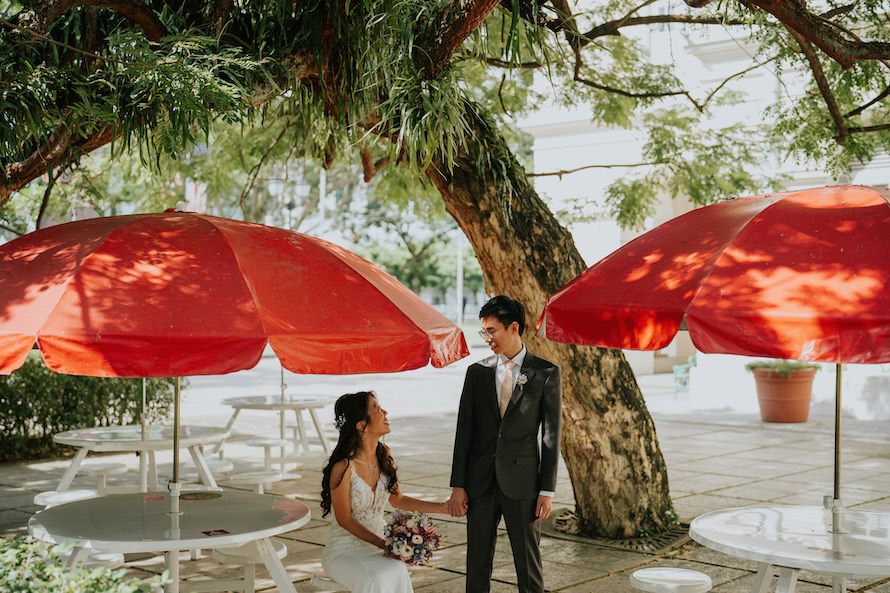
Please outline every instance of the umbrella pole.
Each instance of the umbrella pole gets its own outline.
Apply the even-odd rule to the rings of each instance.
[[[286,424],[284,404],[286,397],[286,386],[283,365],[280,365],[280,401],[282,405],[279,411],[280,437],[282,445],[280,448],[280,470],[283,476],[285,473],[285,465],[286,449],[284,444],[286,436]]]
[[[142,377],[142,400],[140,417],[141,431],[141,439],[144,443],[147,439],[148,433],[148,428],[146,416],[147,406],[146,383],[146,379]],[[148,475],[148,452],[144,450],[139,452],[140,478],[140,488],[143,492],[147,490],[147,482],[144,478]]]
[[[147,395],[146,378],[142,378],[142,407],[140,416],[141,426],[141,435],[144,441],[147,437],[147,421],[146,417],[147,405]]]
[[[169,535],[173,539],[180,539],[180,494],[179,471],[179,447],[180,441],[179,432],[181,424],[180,411],[181,377],[177,376],[174,383],[173,469],[173,476],[168,485],[170,508],[169,516],[171,521]],[[179,593],[180,589],[179,556],[179,550],[174,550],[165,553],[165,565],[169,573],[170,582],[165,587],[165,593]]]
[[[179,432],[179,428],[181,424],[180,411],[180,401],[181,379],[178,375],[175,379],[174,394],[174,422],[173,445],[173,473],[172,482],[178,485],[179,481],[179,445],[180,441]]]
[[[834,466],[833,499],[831,508],[832,512],[832,533],[842,533],[841,520],[840,516],[842,509],[840,480],[841,455],[842,387],[842,363],[836,363],[835,402],[834,450]]]

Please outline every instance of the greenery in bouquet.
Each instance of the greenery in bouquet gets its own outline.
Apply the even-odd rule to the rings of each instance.
[[[400,560],[408,564],[419,565],[428,564],[434,551],[440,547],[440,537],[433,527],[431,517],[419,512],[412,512],[408,513],[397,511],[392,513],[384,531],[385,546],[384,551],[385,556]]]

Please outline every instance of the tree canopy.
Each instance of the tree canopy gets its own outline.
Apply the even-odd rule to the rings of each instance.
[[[251,2],[134,2],[57,0],[50,2],[4,2],[0,2],[0,109],[1,201],[46,171],[68,164],[95,148],[117,139],[117,150],[136,149],[145,161],[187,156],[194,144],[206,140],[218,120],[246,124],[274,120],[279,128],[268,150],[324,159],[355,158],[356,148],[373,143],[388,152],[387,164],[398,161],[422,170],[439,158],[452,167],[455,153],[466,144],[471,117],[478,110],[501,123],[528,108],[527,87],[530,71],[545,71],[566,103],[591,105],[591,119],[605,125],[640,125],[650,132],[643,157],[654,165],[645,175],[631,176],[608,189],[612,213],[625,224],[639,224],[660,188],[687,195],[696,205],[766,185],[747,171],[769,145],[841,170],[868,160],[890,144],[887,12],[882,2],[672,2],[668,12],[650,13],[653,1],[582,2],[575,10],[568,2],[432,2],[379,0],[333,3]],[[666,24],[700,28],[717,27],[758,41],[754,66],[811,73],[805,93],[776,105],[756,135],[745,125],[715,131],[698,125],[714,104],[729,97],[722,83],[709,92],[688,89],[671,64],[654,64],[632,32]],[[482,154],[478,166],[496,175]]]

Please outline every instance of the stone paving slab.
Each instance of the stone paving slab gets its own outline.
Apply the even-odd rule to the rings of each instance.
[[[702,513],[731,507],[755,505],[765,501],[795,504],[820,504],[822,495],[830,492],[832,476],[832,434],[826,421],[784,426],[762,424],[758,418],[723,414],[678,415],[655,414],[655,423],[668,466],[672,495],[681,520],[687,522]],[[692,568],[712,575],[717,593],[749,592],[756,564],[703,548],[693,542],[660,555],[620,550],[590,543],[569,541],[545,536],[542,541],[546,587],[561,593],[629,593],[628,575],[637,568],[656,565]],[[439,501],[447,497],[455,418],[454,414],[394,419],[392,435],[386,439],[398,461],[403,491]],[[328,534],[329,518],[322,518],[319,502],[324,455],[317,444],[313,452],[300,458],[300,477],[270,485],[268,493],[298,499],[309,505],[314,519],[305,527],[279,537],[290,549],[284,562],[300,593],[318,592],[308,581],[319,568],[321,555]],[[844,493],[850,507],[890,512],[890,436],[871,426],[860,424],[848,431],[844,444]],[[29,463],[0,465],[0,534],[22,533],[29,517],[40,508],[32,503],[34,494],[54,488],[69,461],[64,459]],[[415,588],[419,593],[463,593],[465,585],[466,526],[463,520],[436,517],[436,525],[443,537],[443,548],[434,557],[433,566],[410,569]],[[495,555],[492,593],[515,593],[518,589],[508,540],[502,526]],[[245,439],[262,434],[259,424],[239,424],[239,438],[225,447],[226,457],[235,461],[239,471],[261,465],[261,451],[242,445]],[[237,576],[241,568],[216,564],[206,550],[201,560],[189,561],[183,553],[182,574],[188,581]],[[128,569],[133,576],[157,575],[163,568],[162,556],[128,556]],[[568,471],[561,463],[555,501],[557,508],[574,505]],[[798,593],[829,593],[831,583],[820,575],[802,575]],[[131,471],[115,478],[115,483],[135,482],[138,459],[133,455],[108,456],[107,460],[125,462]],[[880,593],[890,593],[890,579],[852,582],[851,589]],[[277,591],[263,568],[258,566],[258,591]],[[74,484],[90,488],[90,478],[77,478]],[[170,456],[160,455],[159,464],[170,464]],[[222,477],[219,484],[229,487]]]

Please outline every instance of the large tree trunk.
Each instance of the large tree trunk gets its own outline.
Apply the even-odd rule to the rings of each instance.
[[[447,208],[476,250],[490,292],[507,294],[522,301],[528,309],[526,340],[532,350],[561,366],[563,409],[562,453],[571,477],[581,531],[587,535],[614,538],[624,538],[659,532],[671,526],[675,516],[671,502],[665,463],[658,445],[655,428],[632,372],[621,351],[559,344],[534,335],[535,322],[549,296],[586,267],[568,231],[561,226],[531,186],[523,170],[509,150],[502,136],[484,119],[476,119],[475,138],[450,170],[442,163],[428,175],[440,191]],[[483,166],[482,162],[492,163],[507,174],[497,183],[493,165]],[[505,190],[505,181],[513,185],[512,194]],[[487,153],[490,161],[478,157]]]

